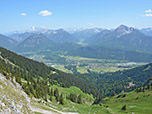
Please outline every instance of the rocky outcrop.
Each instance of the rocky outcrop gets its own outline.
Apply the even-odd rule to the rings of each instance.
[[[12,84],[12,81],[8,80],[0,73],[0,114],[2,113],[3,114],[32,114],[33,112],[31,111],[30,98],[28,98],[27,94],[22,90],[21,86],[17,83],[16,82],[14,79]]]

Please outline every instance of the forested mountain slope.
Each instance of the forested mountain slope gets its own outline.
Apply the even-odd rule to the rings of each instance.
[[[94,84],[90,83],[83,79],[81,79],[71,74],[68,74],[55,69],[51,67],[46,66],[45,64],[34,61],[16,54],[7,50],[3,48],[0,48],[0,53],[1,51],[0,58],[1,56],[0,62],[1,68],[0,66],[2,73],[4,73],[8,78],[13,75],[10,74],[17,74],[13,76],[17,76],[16,79],[23,87],[26,91],[30,93],[30,91],[29,91],[31,87],[34,88],[35,92],[34,90],[33,95],[36,97],[41,97],[40,94],[45,94],[43,93],[39,93],[42,88],[43,91],[45,87],[47,89],[50,87],[45,83],[49,83],[49,85],[53,85],[53,84],[57,85],[57,84],[63,87],[77,86],[85,92],[92,94],[94,94],[94,96],[99,95],[99,92]],[[22,79],[23,79],[28,83],[22,83]],[[5,72],[9,72],[11,73],[7,75]],[[28,84],[32,82],[32,86]]]
[[[112,73],[106,73],[104,74],[91,72],[91,70],[89,74],[79,74],[79,73],[74,75],[65,73],[55,69],[51,67],[46,66],[45,64],[34,61],[21,56],[7,50],[3,48],[0,48],[1,56],[0,63],[1,67],[1,72],[8,78],[12,76],[16,76],[16,80],[22,85],[25,91],[29,94],[31,94],[38,98],[42,98],[46,99],[46,95],[48,94],[48,89],[50,85],[58,85],[64,87],[68,87],[75,86],[79,88],[84,92],[86,93],[93,94],[94,97],[98,97],[102,98],[104,96],[102,95],[109,96],[114,91],[119,94],[122,91],[130,91],[138,87],[142,86],[145,82],[152,74],[152,64],[150,64],[134,68],[134,69],[129,70],[119,71]],[[28,83],[33,83],[31,84]],[[132,84],[131,86],[129,85]]]
[[[75,48],[69,48],[74,50],[68,50],[68,53],[67,54],[74,56],[78,56],[90,58],[106,59],[121,60],[125,60],[133,62],[152,62],[152,54],[148,53],[141,52],[131,51],[124,50],[120,49],[115,49],[109,48],[102,46],[89,46],[81,47],[83,46],[79,47],[81,46],[78,47],[74,49]]]
[[[110,96],[113,92],[117,93],[117,94],[122,92],[123,91],[127,91],[125,92],[131,91],[139,87],[143,86],[148,79],[152,76],[152,63],[150,64],[149,64],[141,66],[128,70],[119,71],[106,73],[102,74],[102,73],[97,74],[99,73],[91,72],[90,70],[90,74],[82,74],[78,75],[79,77],[80,78],[88,80],[89,82],[93,82],[96,83],[101,92],[106,96]]]
[[[15,51],[20,52],[37,51],[38,50],[44,49],[49,46],[54,44],[54,42],[48,39],[45,35],[41,34],[35,34],[33,35],[32,35],[28,37],[22,42],[17,46],[15,47]]]

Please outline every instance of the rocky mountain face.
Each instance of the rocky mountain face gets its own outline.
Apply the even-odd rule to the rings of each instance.
[[[131,34],[135,29],[131,27],[128,27],[124,25],[121,25],[113,31],[113,36],[117,38],[119,38],[124,35],[129,34]]]
[[[146,51],[152,52],[152,44],[151,46],[152,41],[152,37],[148,36],[145,35],[138,30],[131,27],[127,27],[127,26],[122,25],[120,26],[113,31],[102,31],[99,33],[90,38],[91,39],[86,40],[86,42],[87,42],[91,45],[98,45],[102,46],[101,45],[106,47],[120,49],[128,50],[132,50],[137,51],[135,50]]]
[[[107,42],[111,40],[119,38],[127,34],[131,34],[135,29],[131,27],[128,27],[124,25],[120,25],[120,26],[116,28],[116,29],[112,31],[110,30],[104,30],[98,33],[86,40],[86,42],[88,42],[90,44],[95,44],[93,43],[97,44],[98,43],[99,44]]]
[[[45,33],[46,36],[51,40],[57,43],[71,42],[76,42],[77,41],[76,38],[69,33],[62,29],[58,29],[60,30],[50,30]]]
[[[0,72],[0,113],[3,114],[33,114],[32,109],[31,111],[30,99],[24,91],[23,91],[21,86],[17,83],[16,83],[15,79],[9,80],[6,79],[5,76],[3,76]]]

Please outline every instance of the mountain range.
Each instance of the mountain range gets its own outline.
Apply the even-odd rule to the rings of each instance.
[[[8,37],[3,35],[0,35],[0,46],[7,48],[19,53],[24,52],[34,51],[41,50],[50,49],[54,51],[62,51],[66,52],[67,50],[68,54],[70,54],[79,56],[92,57],[98,58],[100,57],[105,59],[105,57],[111,59],[117,59],[124,58],[123,55],[127,58],[126,54],[128,54],[134,59],[129,59],[130,61],[136,59],[132,55],[138,54],[137,55],[145,56],[148,58],[151,57],[152,49],[152,37],[147,35],[145,31],[149,32],[150,34],[151,29],[145,29],[139,30],[132,27],[128,27],[124,25],[121,25],[115,29],[111,30],[104,29],[100,28],[88,29],[78,29],[70,30],[70,33],[64,30],[65,29],[51,30],[43,28],[36,28],[34,27],[29,30],[27,30],[24,32],[17,32],[13,34]],[[104,57],[99,55],[107,55]],[[84,46],[83,43],[88,44]],[[107,53],[106,51],[102,50],[107,50]],[[82,43],[77,43],[80,42]],[[120,50],[122,51],[117,51]],[[125,56],[124,54],[125,51]],[[133,53],[135,54],[130,54]],[[149,60],[151,59],[146,59]]]
[[[121,25],[115,29],[111,30],[99,28],[85,29],[75,29],[77,28],[72,29],[68,29],[64,30],[65,29],[52,30],[44,28],[33,27],[29,29],[25,30],[21,32],[16,32],[13,34],[9,36],[11,38],[19,42],[21,42],[25,40],[28,37],[34,34],[43,34],[49,38],[51,40],[58,43],[69,42],[78,42],[81,40],[85,40],[83,41],[89,43],[87,44],[99,45],[103,44],[108,46],[110,44],[107,44],[112,40],[114,41],[114,40],[119,38],[119,40],[115,41],[119,43],[119,41],[120,40],[121,44],[123,45],[122,37],[126,43],[125,39],[126,41],[125,37],[131,37],[126,39],[131,40],[133,40],[129,43],[133,43],[130,45],[135,45],[134,47],[136,47],[136,45],[140,45],[139,43],[141,43],[141,45],[149,45],[148,43],[141,40],[146,39],[148,38],[144,38],[152,35],[152,28],[136,29],[132,27],[128,27],[124,25]],[[133,42],[136,40],[138,42]],[[142,42],[146,43],[144,44],[142,44]],[[142,39],[140,38],[138,37],[142,37]],[[103,43],[108,43],[106,44]],[[114,44],[115,45],[118,43]],[[113,46],[116,47],[118,46]],[[117,47],[120,48],[122,47]]]
[[[152,37],[148,36],[147,36],[139,31],[140,30],[135,29],[131,27],[123,26],[125,25],[121,25],[113,31],[106,30],[99,32],[101,33],[96,34],[85,41],[91,45],[98,45],[116,49],[132,50],[137,51],[145,51],[152,52],[152,44],[151,46],[152,41]]]

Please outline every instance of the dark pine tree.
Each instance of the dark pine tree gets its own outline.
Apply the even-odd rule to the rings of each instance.
[[[126,111],[126,105],[124,105],[121,109],[122,111]]]
[[[64,105],[64,103],[63,94],[61,94],[59,99],[59,103],[63,105]]]
[[[79,104],[82,104],[82,99],[81,95],[79,95],[77,101]]]

